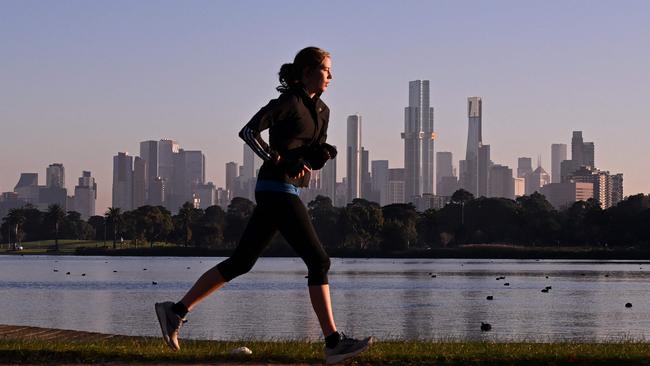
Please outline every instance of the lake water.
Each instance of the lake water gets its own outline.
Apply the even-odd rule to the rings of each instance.
[[[650,261],[506,260],[410,259],[333,259],[330,277],[335,318],[339,329],[354,336],[374,335],[380,339],[427,339],[562,341],[600,341],[630,339],[641,340],[650,339]],[[24,256],[0,256],[0,324],[27,325],[133,335],[160,335],[153,309],[154,302],[168,300],[177,301],[203,272],[223,258]],[[305,265],[297,258],[261,258],[250,273],[236,279],[198,306],[180,332],[183,338],[230,340],[247,338],[264,339],[320,339],[320,330],[308,297]],[[481,321],[491,323],[492,332],[480,332]],[[553,286],[547,294],[540,291],[547,286]],[[490,294],[495,300],[485,300]]]

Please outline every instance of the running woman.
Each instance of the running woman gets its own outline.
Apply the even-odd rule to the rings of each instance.
[[[296,54],[294,62],[282,65],[279,74],[280,85],[276,88],[281,94],[266,105],[244,126],[239,135],[264,162],[259,172],[255,192],[256,206],[247,226],[232,256],[204,273],[180,301],[156,303],[155,308],[165,342],[174,350],[180,349],[178,340],[179,330],[187,315],[205,298],[236,277],[250,271],[263,250],[274,236],[278,230],[307,265],[309,296],[325,339],[324,355],[328,364],[340,362],[356,355],[369,347],[372,337],[358,340],[346,336],[337,330],[333,316],[327,274],[330,267],[330,260],[316,234],[306,209],[299,197],[300,187],[307,187],[312,170],[322,169],[328,159],[332,159],[338,154],[334,147],[326,143],[329,117],[329,109],[320,97],[332,79],[330,53],[316,47],[307,47]],[[262,139],[260,132],[269,128],[269,144]]]

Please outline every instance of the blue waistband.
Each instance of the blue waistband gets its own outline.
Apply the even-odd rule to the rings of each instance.
[[[256,184],[255,191],[258,192],[264,191],[271,192],[279,192],[288,193],[296,195],[300,195],[300,189],[292,184],[279,181],[267,180],[260,180],[258,179]]]

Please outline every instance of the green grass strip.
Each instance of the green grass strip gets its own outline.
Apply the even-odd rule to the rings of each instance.
[[[223,342],[215,341],[184,341],[180,352],[172,352],[159,339],[143,338],[130,338],[92,342],[65,342],[30,340],[0,340],[0,363],[30,364],[75,363],[101,363],[108,362],[131,363],[191,363],[210,362],[317,363],[323,363],[322,343],[291,341],[262,342],[258,341]],[[370,350],[355,358],[352,364],[419,365],[650,365],[650,343],[621,341],[609,343],[517,343],[461,342],[389,341],[375,343]],[[252,356],[231,355],[230,350],[245,345],[253,351]]]

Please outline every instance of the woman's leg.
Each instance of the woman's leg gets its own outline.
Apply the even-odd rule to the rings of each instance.
[[[219,271],[218,266],[215,266],[204,273],[184,296],[181,301],[190,312],[200,302],[214,292],[225,285],[226,281]]]
[[[203,274],[181,300],[181,303],[185,305],[188,311],[191,311],[198,303],[236,277],[250,271],[260,255],[263,249],[266,247],[277,231],[274,218],[275,214],[270,206],[265,204],[264,200],[258,200],[258,204],[255,208],[240,240],[237,247],[231,256]]]
[[[319,321],[323,333],[326,337],[337,331],[332,310],[329,285],[325,284],[326,285],[315,285],[309,286],[309,291],[311,303]]]
[[[321,244],[314,229],[305,206],[297,196],[287,194],[283,203],[286,211],[278,223],[278,228],[287,241],[300,256],[308,267],[308,284],[311,303],[316,314],[323,334],[326,338],[337,331],[333,315],[327,275],[330,265],[330,261]]]

